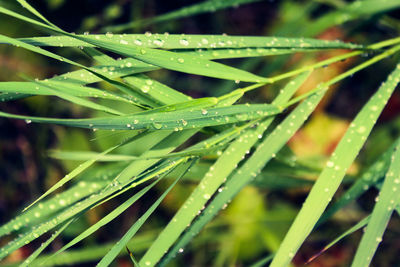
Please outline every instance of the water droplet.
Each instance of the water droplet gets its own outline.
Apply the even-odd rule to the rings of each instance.
[[[201,40],[203,44],[207,45],[209,42],[207,39],[204,38]]]
[[[189,41],[185,39],[182,39],[179,41],[181,45],[188,46],[189,45]]]
[[[202,115],[205,115],[209,112],[205,109],[201,109],[203,110],[201,111]]]
[[[136,45],[141,46],[142,45],[142,41],[140,39],[136,39],[134,42]]]
[[[180,63],[184,63],[184,59],[183,58],[179,58],[176,60]]]
[[[153,123],[153,127],[158,130],[162,128],[162,124],[157,123]]]
[[[30,124],[32,121],[28,119],[27,119],[24,121],[28,124]]]
[[[328,161],[326,165],[328,167],[333,167],[334,165],[335,164],[331,161]]]
[[[163,46],[164,42],[163,40],[157,39],[153,41],[154,44],[160,47]]]
[[[147,85],[145,85],[141,87],[141,91],[144,93],[148,93],[150,91],[150,87]]]
[[[129,43],[125,40],[120,40],[120,43],[126,45]]]
[[[358,133],[364,133],[366,131],[366,127],[362,126],[360,126],[357,130]]]

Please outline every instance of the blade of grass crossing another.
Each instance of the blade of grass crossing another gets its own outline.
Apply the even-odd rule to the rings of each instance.
[[[327,245],[319,252],[308,260],[306,264],[309,263],[315,259],[320,255],[333,246],[339,242],[344,238],[360,229],[361,229],[367,225],[370,219],[370,215],[368,215],[368,216],[364,218],[356,224],[347,230]]]
[[[388,77],[386,81],[370,99],[353,121],[338,145],[335,150],[308,196],[295,220],[284,239],[271,264],[271,267],[287,266],[301,245],[312,230],[339,186],[347,170],[356,157],[372,129],[377,119],[400,80],[400,65],[397,65],[394,71]]]
[[[24,211],[28,209],[47,196],[74,178],[94,164],[95,162],[103,156],[112,151],[138,138],[142,135],[135,135],[129,138],[128,138],[119,144],[112,147],[106,150],[81,164],[73,170],[68,174],[66,175],[49,189],[36,200],[27,207],[24,210]]]
[[[226,180],[230,173],[236,168],[238,163],[242,160],[246,154],[257,141],[262,138],[263,134],[272,121],[272,119],[268,119],[260,123],[256,123],[257,127],[253,129],[249,129],[243,132],[224,152],[211,167],[202,180],[161,233],[140,261],[141,265],[151,262],[150,266],[155,265],[161,258],[166,251],[172,246],[175,241],[187,227],[191,222],[202,210],[213,194],[219,190],[223,190],[222,188],[218,189]],[[284,103],[290,99],[302,83],[306,80],[310,73],[308,72],[300,75],[294,80],[290,82],[281,92],[272,104],[280,104]]]
[[[31,254],[28,258],[24,260],[25,261],[18,266],[22,267],[25,267],[32,266],[34,261],[47,246],[52,242],[53,242],[56,237],[60,234],[71,224],[73,220],[69,220],[71,221],[66,222],[61,228],[54,232],[50,238],[44,243],[40,245],[40,247]]]
[[[103,267],[108,266],[115,258],[120,252],[126,246],[129,241],[136,233],[144,223],[150,216],[154,211],[160,204],[161,202],[176,184],[180,180],[181,176],[182,178],[190,166],[190,164],[183,173],[175,179],[175,180],[159,198],[152,205],[132,226],[126,233],[119,242],[116,243],[113,247],[103,258],[96,266]]]
[[[248,82],[268,82],[269,80],[260,76],[216,62],[185,54],[155,49],[140,47],[136,45],[131,45],[127,42],[122,44],[115,44],[111,42],[88,38],[84,36],[71,35],[63,31],[62,33],[81,40],[107,50],[127,57],[131,57],[153,65],[168,69],[186,73],[212,77],[221,79],[247,81]]]
[[[170,249],[165,257],[159,262],[160,266],[164,266],[174,257],[179,253],[179,250],[186,246],[195,235],[200,232],[203,227],[222,209],[226,206],[229,202],[244,186],[252,181],[267,163],[268,161],[272,159],[301,126],[309,116],[323,97],[325,90],[321,91],[309,97],[295,108],[262,142],[248,160],[237,170],[236,170],[226,182],[223,189],[216,194],[201,214],[189,227],[174,246]]]
[[[25,228],[34,226],[40,223],[43,219],[51,216],[55,216],[62,210],[90,195],[99,191],[106,186],[108,180],[103,181],[81,181],[76,185],[59,194],[58,194],[51,198],[42,202],[17,216],[10,221],[0,227],[0,237],[15,231],[20,231]],[[105,173],[104,176],[109,175]]]
[[[71,218],[74,218],[84,211],[94,206],[98,203],[116,193],[122,188],[132,184],[131,177],[136,177],[159,161],[155,159],[153,160],[146,160],[134,161],[126,167],[101,191],[93,195],[89,198],[86,198],[70,207],[64,210],[55,217],[44,222],[23,233],[0,249],[0,260],[12,252],[35,239],[62,223]],[[180,145],[196,132],[195,130],[190,130],[173,133],[166,131],[149,133],[155,138],[152,138],[152,148],[143,153],[143,156],[153,157],[166,154],[170,152]],[[172,167],[176,166],[176,163],[171,163]],[[134,184],[139,184],[139,182]]]
[[[379,244],[382,240],[382,237],[388,223],[395,207],[400,203],[400,198],[399,194],[400,188],[400,145],[397,145],[393,154],[390,167],[387,173],[381,190],[379,194],[377,203],[376,203],[372,212],[371,217],[365,232],[362,238],[351,267],[364,266],[369,266]]]
[[[342,208],[350,202],[358,198],[362,194],[366,191],[372,186],[376,184],[386,173],[389,168],[390,164],[391,157],[393,153],[394,148],[400,143],[400,137],[385,153],[381,155],[377,161],[371,165],[339,199],[324,212],[317,225],[321,224],[333,215],[337,211]]]
[[[76,237],[71,241],[56,252],[53,256],[55,256],[61,253],[84,239],[117,217],[134,203],[145,194],[159,182],[164,176],[162,176],[149,185],[142,189],[142,190],[135,194],[130,198],[104,217],[99,221],[87,229]]]
[[[127,41],[123,40],[118,44],[109,41],[105,41],[98,39],[92,39],[85,36],[74,35],[54,27],[33,20],[0,7],[0,12],[21,19],[39,26],[56,32],[91,44],[109,51],[125,56],[134,58],[147,63],[168,69],[187,73],[223,79],[253,82],[268,82],[269,80],[246,71],[194,56],[156,49],[141,47],[129,44]],[[50,57],[85,69],[90,72],[103,78],[115,86],[124,91],[126,88],[120,83],[90,69],[80,64],[63,57],[59,56],[40,48],[0,34],[0,42],[8,43],[19,46],[24,48]]]

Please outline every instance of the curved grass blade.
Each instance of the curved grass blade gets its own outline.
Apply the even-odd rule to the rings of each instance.
[[[67,266],[75,266],[79,264],[85,264],[89,265],[91,262],[100,260],[112,247],[117,241],[101,244],[94,246],[76,249],[71,249],[61,254],[56,257],[52,257],[53,254],[50,252],[38,257],[34,263],[29,267],[38,267]],[[144,250],[149,246],[156,235],[156,231],[151,230],[143,233],[138,233],[133,239],[128,242],[128,247],[134,247],[136,252],[140,252]],[[8,263],[4,263],[0,266],[5,267],[18,267],[21,262]],[[126,255],[126,251],[121,251],[119,256]]]
[[[15,92],[3,92],[5,93],[0,93],[0,102],[5,102],[15,100],[22,99],[30,96],[32,95],[27,94],[23,94]]]
[[[19,231],[25,228],[34,226],[40,223],[45,218],[49,218],[54,216],[62,210],[87,197],[99,191],[107,185],[108,180],[100,181],[81,181],[76,185],[65,191],[47,200],[40,203],[36,206],[22,213],[7,223],[0,227],[0,237],[15,231]],[[108,173],[104,173],[104,177],[108,177]],[[115,176],[115,171],[111,173]]]
[[[114,246],[102,259],[96,266],[107,266],[111,263],[124,247],[126,247],[128,242],[136,233],[144,223],[159,205],[161,202],[176,184],[180,179],[180,178],[184,176],[187,171],[187,167],[186,170],[179,176],[175,180],[159,198],[152,205],[132,226],[126,233],[119,242],[117,242]],[[145,263],[146,265],[150,264]]]
[[[138,74],[127,77],[123,79],[134,88],[138,88],[136,98],[140,97],[140,102],[145,104],[151,107],[155,107],[159,105],[176,103],[177,101],[182,100],[180,101],[190,100],[191,98],[145,75],[141,74]],[[131,66],[133,62],[127,62],[126,65],[117,61],[105,54],[99,51],[94,48],[88,47],[90,48],[84,48],[84,51],[98,62],[103,65],[115,65],[121,68],[126,68],[127,65]],[[131,59],[135,62],[141,63],[143,62]]]
[[[352,264],[353,267],[360,266],[369,266],[377,248],[382,239],[383,234],[389,221],[394,209],[400,202],[399,192],[400,190],[400,144],[395,149],[392,158],[390,167],[387,173],[381,190],[378,197],[379,198],[373,209],[370,220],[368,223],[367,229],[363,235]]]
[[[126,249],[130,257],[130,258],[134,265],[134,267],[140,267],[140,266],[133,254],[129,249],[127,245],[126,248]]]
[[[212,166],[192,193],[161,233],[140,261],[141,265],[151,262],[151,266],[157,263],[168,250],[197,215],[202,212],[203,208],[215,192],[225,190],[221,188],[218,189],[226,180],[229,175],[237,166],[254,144],[259,140],[272,121],[272,119],[268,119],[259,124],[255,129],[249,129],[245,131],[233,142],[229,146],[225,151]],[[281,93],[272,104],[281,104],[287,102],[305,80],[309,76],[310,72],[301,75],[296,79],[288,84]]]
[[[238,69],[219,63],[193,56],[185,54],[149,48],[141,47],[141,48],[136,45],[131,45],[126,41],[119,44],[115,44],[109,41],[103,41],[96,39],[91,39],[84,36],[79,36],[68,34],[68,35],[94,45],[101,48],[127,57],[131,57],[147,63],[167,69],[186,73],[212,77],[221,79],[247,81],[248,82],[266,82],[270,80],[243,70]],[[62,32],[63,35],[68,33]]]
[[[140,135],[135,135],[130,137],[123,141],[119,144],[109,148],[101,153],[95,157],[88,160],[81,164],[60,180],[49,189],[36,200],[29,205],[29,206],[24,209],[24,211],[28,209],[47,196],[77,176],[91,166],[100,158],[110,152],[116,149],[141,137],[142,135],[138,134]]]
[[[57,28],[52,27],[28,18],[16,13],[0,7],[0,12],[26,21],[67,36],[72,37],[121,55],[135,58],[141,61],[164,68],[182,72],[230,80],[236,80],[252,82],[266,82],[269,80],[251,73],[211,61],[190,55],[178,54],[173,52],[141,47],[141,48],[136,45],[131,45],[126,41],[122,40],[119,44],[115,44],[109,41],[105,41],[98,39],[91,39],[84,36],[80,36],[68,33]],[[80,64],[54,54],[40,48],[0,34],[0,42],[8,43],[18,45],[24,48],[80,67],[92,72],[92,70]],[[93,74],[100,76],[121,90],[126,91],[124,85],[108,78],[102,74],[93,72]]]
[[[362,109],[354,120],[336,148],[327,164],[308,196],[303,206],[291,227],[272,262],[270,267],[287,266],[302,243],[312,230],[334,194],[339,186],[348,168],[356,157],[372,129],[380,113],[400,80],[400,66],[399,64],[389,76],[387,80],[370,99]]]
[[[152,183],[141,190],[130,198],[104,217],[99,221],[90,227],[80,234],[67,244],[64,246],[53,255],[53,257],[59,254],[78,243],[95,232],[96,231],[113,220],[117,217],[134,203],[145,194],[159,182],[163,177],[160,177]]]
[[[0,260],[15,250],[28,243],[62,223],[69,219],[77,217],[82,212],[97,205],[114,194],[118,193],[124,188],[133,187],[149,179],[153,178],[150,172],[150,176],[146,176],[146,174],[140,175],[160,160],[152,159],[154,160],[146,160],[134,161],[126,167],[101,191],[77,203],[68,209],[64,210],[55,217],[36,226],[30,230],[20,235],[15,239],[0,249]],[[183,143],[197,131],[194,130],[188,130],[177,133],[173,133],[165,131],[150,133],[151,141],[151,149],[145,152],[143,156],[155,157],[154,156],[167,154]],[[181,160],[168,163],[161,166],[161,173],[175,167],[181,163]],[[154,173],[159,176],[160,171]]]
[[[27,267],[32,265],[35,260],[46,247],[52,242],[53,242],[56,237],[68,227],[70,223],[72,223],[73,220],[69,220],[71,221],[66,222],[61,228],[54,232],[51,237],[36,250],[26,259],[24,261],[21,265],[20,263],[20,267]]]
[[[102,80],[107,82],[118,89],[127,94],[135,98],[135,91],[129,86],[119,81],[114,80],[105,73],[98,72],[95,68],[89,68],[79,63],[73,61],[61,56],[43,49],[17,40],[0,34],[0,41],[6,41],[14,45],[31,51],[51,58],[55,59],[59,61],[68,63],[75,66],[82,68],[91,73],[97,76]],[[146,108],[140,104],[135,102],[134,102],[130,102],[142,108]],[[0,6],[0,11],[2,10]]]
[[[161,130],[173,130],[177,131],[185,129],[199,128],[247,121],[275,115],[281,112],[281,108],[268,104],[254,104],[250,105],[242,104],[232,106],[209,108],[211,109],[181,110],[167,112],[149,113],[135,113],[138,115],[130,115],[115,117],[110,117],[83,119],[60,119],[9,114],[10,113],[0,112],[0,116],[11,118],[27,120],[34,122],[49,123],[82,128],[112,130],[138,130],[142,129]]]
[[[103,91],[92,87],[79,85],[65,81],[62,82],[54,81],[50,79],[45,82],[0,82],[0,92],[9,93],[15,93],[18,95],[26,94],[29,95],[55,95],[54,91],[45,86],[46,83],[56,88],[61,86],[66,89],[68,93],[74,96],[79,97],[86,97],[101,98],[124,102],[131,103],[131,101],[123,97],[116,94]]]
[[[84,40],[96,40],[108,42],[120,45],[125,43],[135,45],[138,47],[150,48],[171,49],[185,50],[196,49],[213,49],[213,52],[217,52],[222,49],[238,49],[257,48],[294,49],[362,49],[363,46],[355,44],[338,41],[321,40],[309,38],[264,37],[250,36],[205,35],[153,34],[132,34],[114,35],[110,34],[74,35],[78,38],[84,38]],[[32,45],[39,46],[78,47],[93,47],[96,45],[84,41],[67,36],[51,36],[47,37],[18,38],[19,40]]]
[[[353,233],[366,226],[370,220],[370,215],[360,221],[355,225],[353,226],[335,239],[323,248],[320,252],[309,259],[306,264],[311,262],[312,261],[320,255],[336,244],[344,238]]]
[[[68,93],[68,87],[66,87],[62,84],[58,84],[56,88],[51,82],[41,82],[37,81],[36,84],[42,84],[46,87],[51,91],[52,91],[54,95],[60,98],[75,104],[96,110],[101,111],[112,114],[113,115],[122,115],[124,114],[112,108],[99,104],[90,101],[81,97],[79,97],[72,95]]]
[[[102,167],[98,166],[87,171],[90,172],[84,176],[78,183],[65,191],[60,193],[49,199],[42,202],[17,216],[13,219],[0,227],[0,237],[14,231],[18,231],[25,227],[29,227],[39,224],[42,218],[51,216],[94,193],[96,193],[105,187],[109,182],[111,178],[116,176],[128,164],[115,164]]]
[[[191,100],[191,97],[179,92],[180,91],[175,90],[168,86],[155,80],[150,78],[143,74],[135,74],[137,75],[132,75],[124,78],[125,81],[133,86],[138,88],[148,97],[152,99],[155,103],[164,104],[173,104],[186,101]]]
[[[265,257],[257,262],[249,266],[252,267],[261,267],[266,266],[267,263],[271,261],[274,255],[275,254],[272,254]]]
[[[79,217],[81,213],[104,202],[102,200],[110,198],[111,195],[115,194],[117,195],[123,189],[133,187],[157,176],[164,172],[168,172],[180,164],[186,161],[188,159],[182,158],[180,160],[168,162],[165,164],[160,165],[160,170],[156,167],[156,172],[149,172],[149,175],[145,174],[139,177],[137,181],[134,182],[130,179],[120,179],[120,181],[113,182],[100,192],[92,195],[91,197],[77,203],[72,207],[63,211],[53,218],[49,220],[45,221],[19,236],[0,249],[0,260],[2,259],[13,251],[29,243],[43,234],[69,219]],[[140,170],[136,172],[140,172]]]

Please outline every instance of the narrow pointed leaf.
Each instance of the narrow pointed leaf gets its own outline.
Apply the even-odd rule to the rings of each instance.
[[[400,80],[400,64],[389,76],[387,80],[370,99],[358,114],[336,148],[323,171],[317,180],[285,238],[271,264],[271,267],[284,266],[288,265],[301,245],[312,230],[339,186],[347,170],[356,157],[372,129],[380,113]]]

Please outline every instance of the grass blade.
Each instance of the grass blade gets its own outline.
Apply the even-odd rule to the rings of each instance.
[[[237,166],[237,165],[251,148],[262,136],[264,132],[272,121],[272,119],[268,119],[262,122],[254,129],[249,129],[243,132],[225,151],[212,166],[199,184],[161,233],[140,261],[141,265],[151,262],[151,267],[158,262],[168,249],[172,246],[175,241],[193,220],[201,211],[211,197],[226,180],[229,175]],[[304,73],[296,79],[288,84],[282,92],[273,103],[276,104],[282,104],[289,100],[290,98],[309,75],[311,73]]]
[[[34,261],[47,246],[52,242],[53,242],[56,237],[68,227],[70,223],[72,223],[73,220],[69,220],[71,221],[66,222],[62,227],[53,233],[51,237],[44,243],[33,253],[26,259],[24,261],[21,265],[20,263],[20,267],[27,267],[32,265]]]
[[[321,99],[325,91],[321,91],[311,96],[294,109],[282,123],[269,135],[263,141],[252,155],[227,181],[224,186],[224,190],[215,195],[215,196],[207,206],[200,216],[192,223],[188,229],[162,260],[159,265],[163,266],[169,262],[179,251],[179,249],[184,247],[222,208],[247,184],[254,179],[269,160],[271,160],[293,135],[309,116]]]
[[[373,209],[369,223],[360,243],[353,261],[352,266],[369,266],[377,248],[382,239],[383,234],[389,221],[394,209],[400,203],[400,199],[398,191],[400,190],[400,144],[395,149],[391,160],[391,164],[389,170],[386,175],[382,188],[379,194],[379,199]]]
[[[164,198],[176,184],[180,179],[187,172],[187,168],[184,173],[176,179],[158,199],[152,205],[137,221],[128,231],[122,238],[119,242],[117,242],[114,246],[103,258],[96,266],[108,266],[115,258],[123,248],[127,246],[128,241],[132,238],[143,224],[159,205]],[[150,264],[145,264],[148,265]]]
[[[270,267],[287,266],[305,239],[310,233],[333,196],[340,184],[349,166],[354,160],[374,125],[380,113],[400,80],[400,64],[393,72],[386,81],[370,99],[362,109],[354,120],[336,148],[323,171],[309,194],[303,206],[291,227],[272,262]]]
[[[355,44],[338,41],[321,40],[309,38],[264,37],[248,36],[203,35],[155,34],[130,34],[117,35],[109,34],[75,35],[78,38],[85,38],[81,40],[67,36],[55,36],[43,37],[21,38],[19,40],[32,45],[39,46],[77,47],[94,47],[95,45],[82,40],[104,41],[118,45],[126,43],[146,48],[175,49],[179,50],[198,49],[213,49],[212,52],[217,52],[223,49],[271,48],[280,49],[362,49],[363,46]],[[191,51],[182,51],[182,53],[186,53]]]
[[[71,241],[56,252],[53,256],[55,256],[63,252],[81,241],[92,234],[100,228],[112,221],[139,199],[158,183],[163,177],[161,177],[135,194],[130,198],[115,209],[96,223],[87,229],[76,237]]]
[[[280,108],[274,105],[266,104],[253,104],[251,105],[241,104],[227,107],[217,107],[208,109],[180,110],[168,112],[148,113],[136,113],[136,115],[130,115],[115,117],[110,117],[83,119],[60,119],[9,114],[10,113],[0,112],[0,116],[11,118],[27,120],[34,122],[49,123],[83,128],[113,130],[147,129],[156,130],[177,130],[207,127],[257,119],[278,114],[282,111]]]
[[[372,186],[378,183],[378,182],[386,173],[389,168],[390,164],[390,160],[393,153],[394,148],[400,143],[400,139],[398,139],[385,153],[381,155],[379,159],[363,173],[349,189],[332,205],[326,211],[319,220],[318,225],[322,223],[332,216],[338,210],[357,198],[366,191]]]

